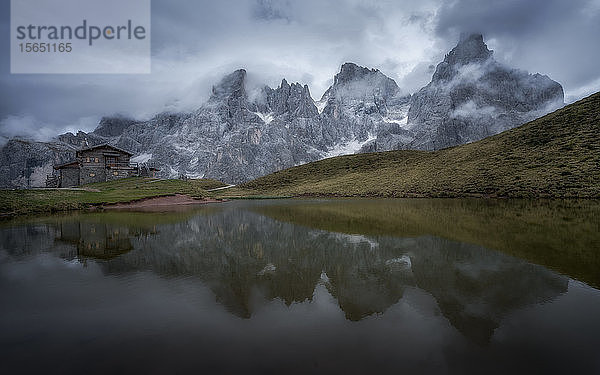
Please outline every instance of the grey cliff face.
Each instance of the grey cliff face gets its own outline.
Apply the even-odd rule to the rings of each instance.
[[[61,142],[35,142],[18,139],[12,139],[3,147],[0,153],[0,186],[13,188],[20,187],[27,187],[44,186],[47,175],[52,173],[53,169],[53,164],[60,164],[67,161],[70,157],[70,153],[74,152],[74,148]]]
[[[103,117],[100,121],[97,127],[94,132],[95,135],[106,137],[114,137],[118,136],[124,132],[128,128],[132,125],[136,123],[136,121],[132,119],[121,117]]]
[[[0,149],[0,186],[16,188],[44,185],[46,174],[52,173],[52,166],[72,159],[76,149],[89,145],[109,143],[136,153],[132,161],[156,163],[160,168],[162,177],[176,177],[182,174],[196,178],[214,178],[229,183],[239,183],[285,168],[337,155],[399,149],[418,149],[433,150],[475,141],[525,123],[562,106],[564,95],[561,85],[544,75],[532,74],[503,66],[494,60],[481,35],[462,36],[458,44],[437,67],[430,83],[412,96],[404,94],[393,80],[377,70],[365,68],[352,63],[343,64],[332,85],[318,101],[313,100],[308,86],[283,80],[277,88],[264,87],[248,88],[246,70],[240,69],[226,76],[213,87],[210,98],[193,113],[161,113],[149,120],[139,121],[118,116],[103,118],[93,133],[61,134],[49,143],[13,139]]]

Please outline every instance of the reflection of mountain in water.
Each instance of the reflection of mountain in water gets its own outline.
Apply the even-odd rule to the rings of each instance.
[[[548,300],[566,291],[568,279],[538,266],[480,247],[429,236],[413,238],[395,238],[387,236],[368,237],[329,232],[277,221],[233,205],[212,215],[195,216],[179,222],[157,226],[154,231],[115,224],[69,221],[48,226],[44,235],[55,238],[58,248],[68,242],[75,247],[79,256],[100,258],[107,273],[118,273],[148,270],[164,276],[195,276],[210,286],[219,302],[235,315],[248,319],[261,304],[259,296],[264,296],[263,303],[276,297],[288,304],[312,299],[316,284],[322,283],[336,299],[349,320],[358,320],[375,313],[382,313],[402,299],[405,288],[417,287],[434,296],[443,315],[462,333],[476,342],[486,343],[503,316],[518,308]]]
[[[568,280],[542,267],[477,246],[430,237],[416,239],[419,249],[419,256],[412,257],[412,270],[418,287],[432,294],[437,301],[440,309],[453,326],[466,336],[479,343],[487,342],[504,315],[528,305],[548,301],[567,291]]]

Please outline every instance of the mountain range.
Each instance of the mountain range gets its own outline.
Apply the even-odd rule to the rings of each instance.
[[[230,197],[394,197],[441,197],[566,198],[597,199],[600,195],[600,143],[597,138],[600,133],[600,96],[599,92],[518,127],[478,141],[434,151],[402,150],[346,155],[313,162],[276,172],[226,190],[223,194]]]
[[[163,177],[187,176],[213,178],[235,185],[279,170],[338,155],[403,149],[437,150],[478,140],[518,126],[563,106],[564,94],[560,84],[543,75],[529,73],[508,67],[496,61],[479,34],[465,35],[437,66],[430,83],[412,95],[408,95],[391,79],[378,70],[361,67],[353,63],[345,63],[335,76],[332,85],[319,100],[313,100],[308,86],[283,80],[277,89],[266,86],[249,90],[246,70],[240,69],[226,76],[212,88],[210,98],[192,113],[162,113],[146,121],[117,117],[104,117],[94,131],[63,134],[48,142],[38,142],[22,139],[11,139],[0,150],[0,186],[15,188],[43,185],[47,174],[52,174],[52,166],[70,160],[78,147],[108,142],[136,153],[134,161],[155,163],[159,166]]]

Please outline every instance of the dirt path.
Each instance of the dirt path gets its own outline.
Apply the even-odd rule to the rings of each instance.
[[[125,203],[121,203],[108,205],[104,205],[104,209],[137,209],[166,208],[170,206],[185,206],[221,202],[220,200],[210,199],[195,199],[185,195],[177,194],[178,195],[151,198]]]
[[[206,190],[209,192],[223,190],[231,188],[237,186],[235,185],[232,184],[222,187]]]

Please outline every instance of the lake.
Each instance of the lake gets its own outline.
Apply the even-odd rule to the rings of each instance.
[[[289,373],[546,374],[557,373],[590,374],[600,372],[600,202],[452,199],[341,199],[337,200],[286,200],[236,201],[157,212],[116,211],[79,213],[17,219],[0,223],[0,373],[98,373],[187,373],[218,374]]]

